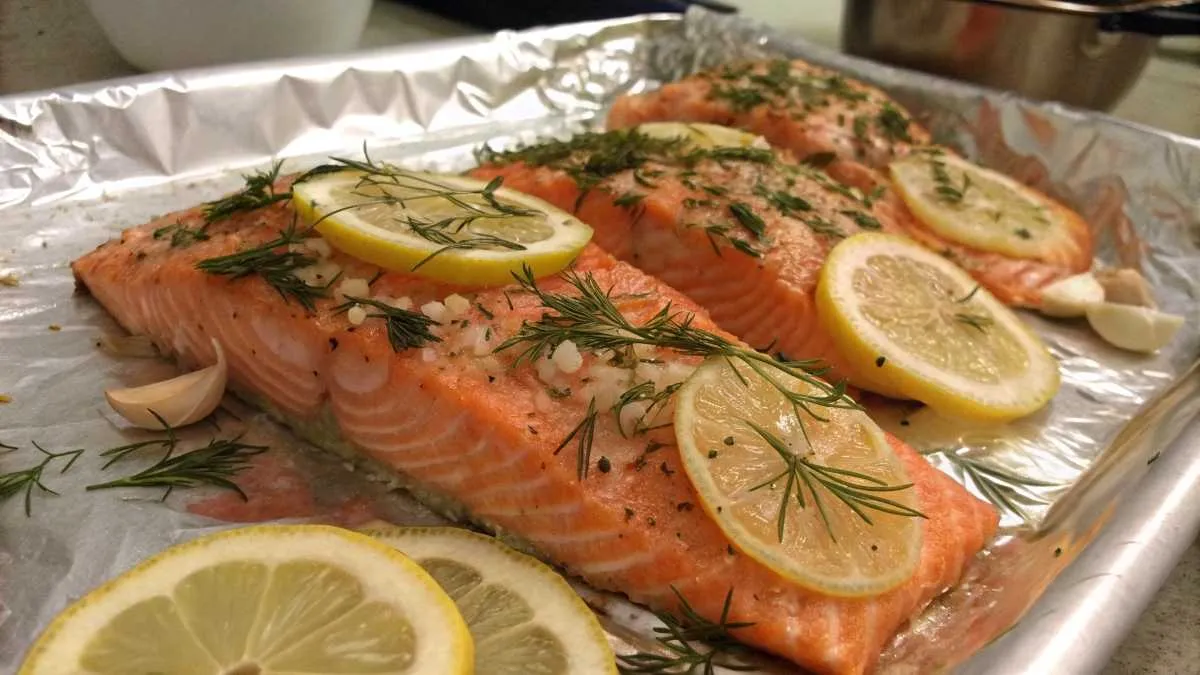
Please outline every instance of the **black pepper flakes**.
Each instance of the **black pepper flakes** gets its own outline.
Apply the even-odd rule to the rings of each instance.
[[[1056,547],[1054,551],[1054,557],[1057,558],[1061,556],[1062,552],[1063,552],[1061,547]]]
[[[607,457],[603,456],[597,461],[597,468],[603,473],[610,473],[612,466],[611,461]]]
[[[533,435],[538,435],[538,431],[535,427],[531,425],[527,425],[527,428],[529,432]]]
[[[727,446],[732,446],[735,444],[735,440],[733,436],[728,436],[723,439],[723,443]]]
[[[886,363],[886,357],[882,356],[878,356],[875,362],[876,367],[883,367]]]
[[[660,465],[660,469],[663,474],[669,476],[674,475],[675,471],[669,468],[668,464],[664,460]]]
[[[676,508],[680,512],[689,512],[694,509],[694,505],[690,502],[685,501],[678,504]]]
[[[487,378],[489,383],[494,383],[496,379],[494,375],[488,375]]]
[[[711,459],[715,459],[719,454],[718,450],[714,449],[710,449],[708,453],[708,458]]]
[[[647,524],[651,527],[655,527],[656,525],[656,519],[652,516],[647,518]]]
[[[624,508],[625,521],[628,522],[637,514],[634,509],[627,507]]]
[[[727,554],[731,556],[736,555],[736,551],[732,545],[727,545]]]

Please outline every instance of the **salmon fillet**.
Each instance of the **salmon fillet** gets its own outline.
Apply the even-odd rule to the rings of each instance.
[[[78,282],[130,332],[147,336],[185,363],[210,364],[216,361],[210,338],[220,341],[228,357],[230,386],[318,445],[367,457],[407,480],[419,494],[435,495],[464,510],[471,519],[525,540],[543,557],[600,588],[615,591],[658,610],[677,610],[674,588],[703,616],[718,619],[727,590],[734,589],[731,620],[756,622],[736,637],[821,673],[867,672],[896,629],[961,577],[965,565],[994,533],[998,515],[895,438],[890,440],[913,481],[921,510],[928,515],[919,566],[911,580],[879,597],[851,600],[822,596],[796,586],[737,551],[699,507],[669,431],[650,436],[620,433],[611,414],[599,416],[587,477],[579,478],[575,449],[555,451],[586,413],[587,372],[598,373],[593,355],[576,374],[539,372],[540,364],[515,364],[511,351],[492,352],[494,346],[546,312],[536,296],[516,288],[469,291],[399,273],[384,273],[371,284],[372,297],[409,298],[418,305],[461,292],[472,304],[456,320],[431,328],[440,340],[397,350],[382,319],[368,319],[357,327],[333,309],[337,298],[318,298],[310,311],[254,274],[235,279],[204,273],[195,264],[269,242],[295,218],[289,203],[283,202],[213,223],[203,241],[175,244],[154,232],[174,226],[194,228],[203,220],[199,209],[172,214],[132,229],[72,263]],[[576,269],[611,291],[614,303],[630,320],[645,321],[667,303],[695,315],[695,327],[717,330],[704,311],[665,284],[591,246],[577,261]],[[334,255],[344,275],[366,279],[380,272],[375,267]],[[663,352],[654,368],[687,370],[695,361]],[[559,278],[540,280],[544,290],[563,291],[567,284]]]
[[[931,142],[931,136],[908,112],[881,90],[802,60],[772,60],[734,64],[699,73],[644,94],[617,98],[607,118],[608,129],[629,128],[646,122],[673,121],[714,123],[743,129],[764,137],[772,145],[792,152],[798,159],[823,168],[836,180],[867,192],[882,188],[879,198],[913,238],[932,249],[947,253],[1000,300],[1013,305],[1039,306],[1042,288],[1060,279],[1089,270],[1092,264],[1093,235],[1089,226],[1073,211],[1056,203],[1055,208],[1071,230],[1074,241],[1035,259],[1019,259],[946,240],[915,219],[891,186],[885,171],[889,162]]]
[[[843,238],[862,231],[906,232],[900,221],[905,216],[833,181],[820,171],[793,163],[768,149],[690,151],[681,142],[651,138],[636,132],[622,130],[578,136],[567,142],[555,142],[506,153],[485,152],[480,155],[485,164],[470,173],[480,179],[503,177],[506,186],[541,198],[575,214],[595,229],[594,242],[621,260],[629,262],[693,299],[722,327],[758,349],[781,352],[791,359],[817,359],[832,367],[834,378],[851,375],[831,335],[818,323],[814,297],[820,270],[830,249]]]

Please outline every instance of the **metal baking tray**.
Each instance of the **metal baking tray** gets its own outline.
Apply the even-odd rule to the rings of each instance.
[[[294,169],[369,145],[373,155],[422,169],[459,170],[470,166],[472,150],[484,142],[503,145],[597,126],[612,99],[733,58],[772,55],[806,58],[880,85],[916,113],[941,142],[1063,198],[1097,228],[1099,258],[1110,264],[1137,265],[1153,283],[1165,308],[1188,317],[1182,336],[1155,357],[1131,356],[1104,346],[1080,326],[1028,318],[1062,362],[1064,389],[1046,411],[1003,428],[969,427],[895,406],[877,411],[880,419],[975,493],[999,503],[1003,532],[974,562],[964,579],[900,632],[882,656],[883,672],[1086,672],[1100,669],[1200,529],[1200,512],[1186,498],[1200,493],[1200,376],[1194,369],[1200,350],[1200,210],[1200,142],[1107,118],[871,63],[785,37],[745,19],[694,10],[685,15],[649,15],[381,50],[318,60],[298,60],[151,75],[0,99],[0,278],[11,273],[20,285],[0,288],[0,395],[0,440],[26,449],[0,455],[0,470],[19,469],[33,440],[48,448],[105,448],[137,438],[103,404],[103,387],[149,381],[171,366],[152,359],[115,358],[96,349],[95,342],[119,329],[92,300],[73,296],[69,260],[153,215],[208,200],[240,186],[239,172],[285,157]],[[34,634],[71,600],[154,551],[216,528],[249,516],[212,493],[177,493],[165,502],[132,494],[84,493],[100,473],[100,462],[90,452],[67,474],[53,476],[50,485],[61,495],[36,494],[30,518],[17,498],[0,506],[0,671],[11,672]],[[273,517],[345,522],[362,509],[399,523],[437,523],[437,517],[389,486],[304,445],[233,401],[222,426],[242,427],[273,448],[246,486],[250,493],[279,484],[307,498],[304,508],[274,512]],[[588,601],[601,608],[616,647],[648,646],[648,612],[579,586]],[[764,662],[762,672],[790,672],[790,668]]]

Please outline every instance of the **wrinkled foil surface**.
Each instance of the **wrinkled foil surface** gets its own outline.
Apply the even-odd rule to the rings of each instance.
[[[0,277],[11,274],[18,286],[0,285],[0,395],[0,442],[20,448],[0,454],[0,474],[37,463],[35,441],[49,450],[89,449],[69,472],[48,469],[44,483],[59,495],[34,491],[29,518],[19,496],[0,506],[0,671],[13,672],[30,641],[68,602],[158,550],[236,522],[263,519],[357,524],[376,517],[403,524],[434,524],[441,519],[381,477],[307,446],[233,399],[210,426],[188,430],[184,445],[239,434],[272,447],[240,480],[256,510],[226,493],[178,491],[161,502],[159,491],[86,492],[83,487],[150,464],[152,454],[103,470],[98,450],[150,437],[127,427],[104,403],[103,388],[152,382],[175,371],[165,360],[111,355],[96,344],[122,332],[91,299],[74,294],[69,262],[127,227],[241,187],[240,173],[286,157],[285,170],[306,168],[330,154],[351,155],[367,143],[372,156],[423,169],[463,170],[481,143],[504,146],[597,126],[612,99],[733,58],[768,55],[806,58],[882,86],[909,108],[944,143],[1060,198],[1081,212],[1096,230],[1100,262],[1138,268],[1153,284],[1162,307],[1188,318],[1180,337],[1155,357],[1137,356],[1105,346],[1083,324],[1024,317],[1045,339],[1062,365],[1063,390],[1046,410],[1010,425],[988,428],[940,419],[926,411],[879,403],[874,412],[884,425],[927,454],[930,461],[1002,511],[1002,533],[972,565],[962,584],[948,591],[891,642],[880,664],[883,672],[917,673],[957,666],[967,672],[1086,672],[1102,665],[1200,527],[1200,511],[1184,497],[1200,488],[1200,428],[1189,426],[1199,406],[1194,365],[1200,352],[1200,142],[1113,120],[874,64],[783,37],[745,20],[697,11],[686,16],[648,16],[392,49],[318,61],[294,61],[154,75],[0,100]],[[603,619],[618,650],[652,648],[653,615],[619,598],[576,586]],[[763,659],[760,673],[795,672],[793,667]]]

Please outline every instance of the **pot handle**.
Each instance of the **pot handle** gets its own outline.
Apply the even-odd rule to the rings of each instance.
[[[1180,6],[1190,5],[1194,0],[1120,0],[1116,2],[1098,3],[1085,0],[978,0],[979,2],[1025,9],[1076,15],[1101,16],[1117,13],[1138,13]]]
[[[1200,35],[1200,3],[1174,9],[1163,9],[1144,12],[1111,14],[1100,18],[1100,28],[1104,31],[1133,33],[1154,36]]]

